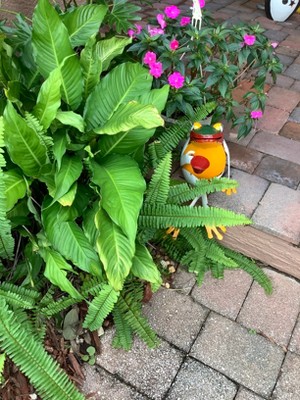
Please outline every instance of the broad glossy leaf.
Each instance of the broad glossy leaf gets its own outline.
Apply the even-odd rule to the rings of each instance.
[[[79,61],[71,46],[67,29],[59,17],[56,11],[50,4],[48,0],[39,0],[38,4],[33,15],[33,25],[32,42],[34,50],[34,54],[36,62],[41,73],[44,77],[48,77],[51,71],[57,68],[61,71],[62,91],[63,100],[74,109],[78,107],[81,101],[83,83],[81,70]]]
[[[162,112],[164,109],[168,98],[169,92],[169,85],[164,85],[162,88],[158,89],[154,89],[147,93],[145,93],[138,99],[139,103],[147,105],[150,104],[156,107],[159,112]]]
[[[62,124],[72,126],[79,130],[80,132],[84,132],[85,124],[83,119],[82,116],[71,111],[67,111],[63,112],[64,111],[58,111],[56,115],[56,119],[60,121]]]
[[[94,161],[92,162],[93,176],[92,181],[101,187],[101,205],[108,214],[115,224],[121,227],[123,231],[131,240],[135,240],[137,225],[137,220],[143,199],[143,195],[146,187],[144,179],[136,162],[127,156],[113,155],[104,160],[102,164],[98,164]]]
[[[61,167],[61,162],[64,155],[67,149],[68,139],[66,132],[62,130],[58,130],[53,136],[54,143],[53,148],[53,153],[57,162],[58,171]]]
[[[38,176],[43,165],[47,164],[47,154],[46,147],[41,142],[36,132],[28,126],[22,117],[17,112],[9,101],[4,112],[5,142],[12,161],[20,167],[27,176]]]
[[[100,76],[102,69],[102,62],[97,52],[96,43],[96,39],[93,35],[87,42],[85,48],[81,51],[80,58],[80,62],[84,79],[84,86],[83,93],[85,100],[100,80]]]
[[[132,38],[124,38],[112,37],[112,38],[101,40],[97,43],[97,54],[102,62],[102,71],[106,71],[110,65],[111,61],[118,55],[122,53],[125,47],[126,46],[132,42]]]
[[[121,290],[126,277],[129,273],[132,265],[132,259],[134,255],[135,249],[134,241],[128,239],[119,227],[112,221],[104,210],[100,209],[95,218],[96,224],[99,231],[99,235],[96,243],[99,255],[102,262],[109,282],[113,288],[117,291]]]
[[[152,283],[156,285],[161,285],[162,281],[161,275],[150,254],[146,247],[138,243],[137,242],[134,258],[133,256],[132,267],[131,272],[137,277],[141,279]]]
[[[79,226],[75,222],[71,221],[61,222],[58,218],[60,207],[57,203],[50,207],[49,206],[49,199],[43,204],[42,219],[46,234],[49,240],[52,244],[55,250],[82,270],[90,273],[94,275],[101,276],[102,272],[101,264],[97,254]]]
[[[107,12],[107,5],[91,5],[85,5],[74,8],[74,10],[63,15],[62,20],[68,30],[70,36],[70,40],[73,47],[84,45],[87,41],[93,34],[97,33],[104,17]]]
[[[142,127],[148,129],[154,128],[164,125],[164,121],[160,115],[157,109],[151,105],[142,105],[135,101],[131,101],[126,104],[122,104],[106,123],[99,129],[94,129],[95,133],[102,134],[107,134],[112,135],[132,129],[138,127]]]
[[[70,296],[76,299],[81,299],[82,297],[79,293],[67,278],[67,271],[73,271],[71,267],[62,256],[62,255],[55,251],[48,248],[46,248],[41,251],[41,254],[44,259],[46,263],[46,267],[44,273],[45,277],[54,285],[59,287],[61,290],[66,292],[70,294]]]
[[[6,199],[6,211],[10,211],[13,207],[17,202],[17,201],[25,196],[27,187],[24,178],[15,170],[10,170],[3,173],[4,176],[5,190],[4,194]]]
[[[95,217],[97,213],[99,210],[99,201],[94,202],[94,203],[92,208],[86,210],[83,215],[83,230],[85,235],[93,246],[95,246],[97,238],[99,234],[95,222]]]
[[[58,202],[64,207],[68,206],[69,207],[72,205],[75,199],[76,194],[77,190],[77,183],[75,182],[71,187],[69,191],[66,194],[59,198]]]
[[[39,120],[44,129],[47,130],[54,119],[56,115],[57,111],[60,106],[61,102],[61,93],[60,95],[61,87],[61,73],[59,69],[56,69],[51,72],[49,76],[41,86],[37,100],[37,104],[34,108],[33,113]]]
[[[129,63],[125,63],[116,67],[103,78],[88,98],[84,110],[84,118],[87,124],[88,131],[101,127],[109,120],[120,105],[136,99],[145,91],[149,91],[152,83],[152,78],[148,71],[139,64]]]
[[[148,142],[148,140],[155,134],[155,129],[134,128],[134,129],[114,135],[102,135],[98,145],[99,147],[101,157],[104,157],[112,153],[123,154],[129,154],[137,150],[141,146]]]
[[[55,175],[55,189],[54,200],[58,200],[69,191],[74,182],[76,182],[80,175],[82,171],[83,167],[81,159],[77,156],[73,156],[65,154],[62,159],[61,167]]]

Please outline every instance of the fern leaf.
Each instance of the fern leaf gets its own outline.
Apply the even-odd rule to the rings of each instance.
[[[208,240],[203,234],[203,230],[200,228],[182,228],[180,231],[181,236],[183,236],[192,248],[196,250],[200,251],[206,248],[210,242]]]
[[[86,297],[90,294],[94,296],[97,296],[99,293],[103,285],[103,281],[102,283],[98,277],[96,277],[88,276],[88,279],[84,280],[83,284],[81,288],[81,292],[84,297]]]
[[[139,335],[142,340],[151,348],[157,347],[158,341],[155,333],[149,325],[147,321],[141,314],[141,300],[143,287],[139,286],[141,287],[131,291],[121,293],[118,300],[117,305],[120,311],[123,315],[127,323],[133,331]]]
[[[211,242],[209,246],[207,247],[206,252],[206,257],[210,260],[215,263],[220,264],[227,268],[238,268],[238,264],[230,257],[226,256],[224,251],[217,243]]]
[[[183,118],[183,119],[165,130],[159,137],[159,140],[163,149],[165,153],[173,151],[179,144],[180,141],[187,138],[193,124],[188,118]]]
[[[116,304],[113,311],[114,325],[115,323],[116,332],[112,343],[113,347],[118,348],[122,348],[125,350],[129,350],[132,348],[133,340],[133,333],[131,328],[124,317],[117,304]]]
[[[177,239],[175,240],[169,235],[168,235],[164,237],[160,244],[166,252],[170,258],[178,262],[180,262],[181,258],[183,257],[187,250],[188,243],[187,242],[183,237],[182,235],[179,235]]]
[[[7,303],[14,307],[17,307],[25,309],[31,309],[34,307],[34,303],[35,303],[32,298],[24,296],[14,292],[12,292],[8,290],[4,290],[0,288],[0,299],[5,299]]]
[[[168,153],[164,158],[159,164],[155,170],[154,174],[152,176],[146,196],[145,202],[154,204],[157,203],[165,203],[168,197],[169,190],[170,186],[170,182],[171,162],[172,162],[171,153]]]
[[[76,299],[69,297],[64,297],[58,300],[59,301],[49,303],[47,306],[40,308],[40,313],[45,316],[49,318],[67,309],[78,302],[78,299]]]
[[[229,257],[237,263],[239,268],[245,271],[265,290],[266,294],[272,294],[272,284],[270,279],[264,272],[261,268],[256,265],[254,261],[234,251],[224,247],[224,253]]]
[[[23,297],[24,297],[25,301],[31,299],[33,304],[40,297],[40,293],[38,291],[15,285],[9,282],[4,282],[0,284],[0,290],[4,291],[9,292],[15,293]]]
[[[27,123],[27,125],[33,129],[37,134],[38,135],[41,142],[47,149],[48,153],[48,157],[50,155],[52,158],[51,150],[54,144],[53,139],[52,137],[46,135],[43,127],[35,116],[28,112],[26,112],[25,115],[25,119]]]
[[[171,205],[155,204],[157,205],[148,204],[144,204],[139,217],[139,223],[141,227],[156,228],[156,229],[174,226],[178,228],[185,227],[192,227],[208,225],[211,226],[217,226],[222,225],[229,226],[245,224],[249,224],[252,222],[246,217],[231,211],[210,207],[194,207]]]
[[[18,321],[3,299],[0,299],[0,346],[29,379],[41,397],[45,400],[53,400],[57,399],[64,400],[84,400],[84,396],[80,394],[70,381],[64,371],[60,369],[58,364],[46,353],[41,344],[37,343],[33,338],[26,333],[26,331]]]
[[[151,165],[155,168],[167,153],[168,153],[163,146],[159,141],[155,141],[151,143],[150,143],[148,147],[148,157],[151,162]]]
[[[103,287],[99,294],[93,300],[90,304],[88,310],[86,317],[82,326],[91,330],[92,331],[96,330],[103,325],[104,320],[114,307],[114,306],[118,299],[119,293],[113,289],[113,287],[108,284],[102,286]]]
[[[6,190],[5,184],[4,177],[2,169],[6,164],[3,154],[3,148],[5,144],[4,141],[4,127],[3,118],[1,115],[0,120],[0,258],[7,259],[12,259],[14,251],[14,240],[11,234],[11,225],[9,221],[6,216],[6,205],[5,188]]]
[[[224,272],[225,266],[217,262],[211,262],[210,268],[211,270],[212,276],[216,279],[223,279],[224,277]]]
[[[180,204],[194,199],[197,197],[207,194],[226,189],[236,188],[239,184],[235,181],[227,178],[215,178],[208,180],[202,179],[198,181],[196,185],[192,187],[186,183],[181,184],[172,186],[170,188],[168,199],[168,203],[175,204]]]

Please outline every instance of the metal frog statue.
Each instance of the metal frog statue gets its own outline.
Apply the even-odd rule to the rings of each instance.
[[[226,168],[226,160],[228,165],[227,169],[228,177],[230,177],[230,155],[228,147],[224,139],[223,132],[223,127],[221,123],[217,123],[213,125],[206,125],[196,122],[194,124],[189,137],[184,146],[181,155],[180,162],[185,180],[194,186],[199,179],[209,179],[221,177],[224,173]],[[225,233],[226,229],[224,226],[205,226],[209,238],[213,238],[213,232],[219,240],[223,238],[219,230]],[[194,206],[201,196],[202,199],[202,207],[208,207],[207,194],[197,197],[193,200],[190,206]],[[236,189],[225,189],[226,195],[230,195],[236,193]]]
[[[300,0],[265,0],[265,8],[267,17],[274,20],[274,21],[283,22],[287,20],[297,9],[300,5]]]

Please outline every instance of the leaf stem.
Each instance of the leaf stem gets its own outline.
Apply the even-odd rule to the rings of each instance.
[[[10,10],[6,9],[0,8],[0,12],[2,12],[15,15],[20,15],[20,13]],[[22,14],[26,20],[32,23],[32,20],[24,15]]]

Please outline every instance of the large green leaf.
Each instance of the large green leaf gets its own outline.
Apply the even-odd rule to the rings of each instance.
[[[155,134],[155,129],[136,128],[114,135],[102,135],[98,145],[100,152],[101,156],[104,157],[112,153],[123,154],[129,154],[135,151],[146,143]]]
[[[129,273],[132,265],[132,259],[134,255],[135,249],[134,241],[128,239],[119,227],[112,221],[104,210],[100,208],[100,211],[96,214],[95,219],[96,225],[99,231],[99,235],[96,243],[99,255],[102,262],[109,282],[113,288],[117,291],[121,290],[126,277]]]
[[[54,200],[58,200],[69,191],[74,182],[76,182],[80,175],[82,171],[83,167],[80,157],[68,155],[67,154],[62,157],[61,167],[55,175],[55,189]]]
[[[126,104],[122,104],[118,109],[104,125],[101,128],[93,130],[99,134],[107,134],[112,135],[132,129],[137,127],[141,127],[149,129],[164,125],[164,121],[160,115],[157,109],[151,105],[143,105],[135,101],[131,101]]]
[[[113,37],[111,38],[102,40],[97,43],[97,54],[102,62],[102,70],[105,71],[108,69],[113,58],[122,53],[125,47],[126,46],[132,42],[132,38],[123,38]]]
[[[112,155],[104,160],[102,164],[92,163],[93,175],[92,181],[101,187],[101,204],[114,223],[121,227],[125,235],[132,240],[135,240],[137,225],[137,220],[141,206],[142,206],[143,196],[146,186],[138,166],[134,160],[127,156]]]
[[[24,178],[15,170],[11,170],[4,172],[4,176],[5,190],[4,194],[6,199],[6,211],[10,211],[13,207],[17,202],[17,201],[25,196],[27,187]]]
[[[23,118],[18,114],[10,102],[8,102],[4,112],[5,143],[12,161],[20,167],[26,175],[33,176],[38,176],[43,165],[47,164],[47,154],[46,147],[41,142],[37,133],[27,125]]]
[[[56,119],[60,121],[62,124],[72,126],[79,130],[80,132],[84,132],[85,124],[83,119],[81,115],[77,114],[72,111],[58,111],[56,115]]]
[[[62,90],[63,99],[74,109],[78,107],[81,101],[83,83],[81,70],[79,61],[71,46],[67,29],[61,20],[55,10],[50,4],[48,0],[39,0],[38,4],[34,12],[33,19],[33,31],[32,42],[34,50],[34,54],[36,62],[40,71],[44,77],[48,77],[51,71],[58,68],[61,74]]]
[[[87,42],[85,48],[81,51],[80,58],[80,62],[84,79],[84,84],[83,95],[85,100],[100,80],[100,76],[102,69],[102,62],[98,54],[96,44],[96,39],[93,35]]]
[[[159,112],[162,112],[164,109],[168,98],[169,92],[169,85],[164,85],[162,88],[158,89],[154,89],[141,95],[142,96],[138,99],[139,103],[147,105],[150,104],[156,107]]]
[[[132,263],[132,267],[131,272],[137,277],[141,279],[152,283],[156,285],[161,285],[162,281],[161,275],[150,254],[146,247],[136,242],[136,248]]]
[[[67,278],[67,271],[73,271],[72,268],[61,255],[57,252],[48,248],[46,248],[41,251],[41,254],[46,263],[46,267],[44,273],[45,277],[53,284],[58,287],[63,291],[69,293],[71,297],[78,299],[83,298]]]
[[[65,131],[63,130],[59,130],[58,132],[57,130],[53,136],[54,142],[53,149],[53,153],[57,162],[58,171],[59,169],[60,171],[62,159],[66,151],[68,142],[68,137]]]
[[[56,69],[51,72],[49,76],[41,86],[37,100],[37,104],[34,108],[33,113],[39,120],[44,129],[46,130],[54,119],[56,115],[57,111],[60,106],[61,102],[61,96],[60,92],[61,84],[61,73],[59,69]]]
[[[107,20],[110,26],[114,26],[117,33],[121,33],[128,30],[132,25],[132,21],[139,20],[141,19],[138,14],[141,8],[132,2],[125,0],[113,0],[111,9],[107,16]]]
[[[79,226],[75,222],[71,221],[62,222],[58,219],[59,213],[61,207],[56,203],[50,207],[49,206],[50,201],[48,200],[43,204],[42,219],[46,234],[49,240],[53,245],[54,249],[58,251],[63,256],[82,270],[90,273],[94,275],[101,276],[102,269],[100,261],[97,254]]]
[[[90,4],[77,7],[72,11],[67,13],[62,16],[62,20],[68,30],[70,36],[70,40],[73,47],[84,45],[87,41],[93,34],[97,33],[104,17],[108,9],[106,5],[94,5]]]
[[[136,99],[144,92],[149,91],[152,83],[152,78],[148,71],[139,64],[128,63],[124,63],[115,68],[102,79],[88,98],[86,104],[84,112],[84,117],[87,124],[88,131],[101,127],[109,120],[120,105]]]

